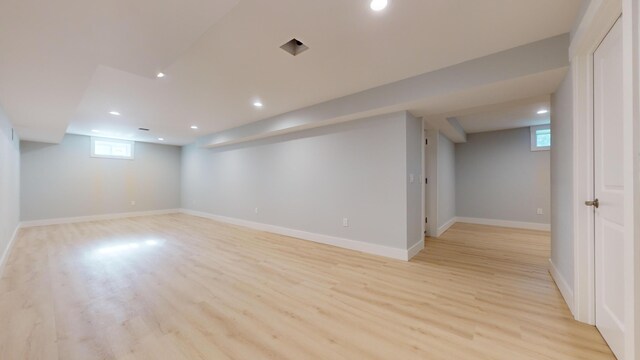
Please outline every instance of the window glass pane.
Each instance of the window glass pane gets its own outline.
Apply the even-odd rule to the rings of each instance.
[[[123,156],[128,156],[130,155],[128,150],[129,146],[125,144],[114,144],[112,147],[112,154],[110,155]]]
[[[94,151],[96,155],[111,155],[111,148],[109,145],[102,142],[96,142],[95,145],[95,149]]]
[[[536,146],[539,147],[550,147],[551,145],[551,135],[548,129],[546,134],[542,134],[539,132],[537,132],[536,137]]]
[[[92,147],[93,145],[92,154],[93,156],[106,157],[128,159],[133,159],[133,142],[124,141],[118,140],[111,140],[97,139],[93,138],[92,141]]]

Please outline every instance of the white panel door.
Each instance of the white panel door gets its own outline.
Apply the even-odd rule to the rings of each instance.
[[[624,359],[624,323],[625,319],[624,302],[625,287],[624,270],[624,227],[623,204],[624,190],[623,167],[623,66],[622,25],[619,19],[594,54],[594,176],[595,196],[599,201],[599,206],[595,208],[595,252],[596,326],[619,359]]]

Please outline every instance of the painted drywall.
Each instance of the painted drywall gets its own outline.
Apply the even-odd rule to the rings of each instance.
[[[531,151],[530,140],[530,128],[523,128],[482,133],[468,134],[466,143],[456,144],[455,160],[456,166],[456,210],[458,217],[475,218],[545,224],[550,224],[550,151]],[[537,208],[543,209],[543,215],[537,215]]]
[[[204,146],[213,146],[257,139],[311,127],[324,126],[328,122],[345,121],[407,109],[407,103],[418,109],[424,101],[456,93],[484,87],[497,83],[521,77],[562,69],[568,66],[567,49],[569,42],[569,34],[563,34],[437,70],[328,101],[202,137],[198,139],[198,144]]]
[[[573,194],[574,190],[573,185],[573,103],[572,74],[570,70],[565,78],[551,98],[551,128],[552,132],[551,169],[551,260],[568,285],[573,289],[574,281],[574,251],[573,246],[574,234],[573,230],[574,222],[573,212],[574,200]]]
[[[0,109],[0,271],[6,259],[11,241],[18,227],[20,219],[20,205],[19,201],[20,185],[19,179],[20,173],[20,164],[19,141],[18,136],[12,129],[12,125],[2,109]]]
[[[438,132],[437,149],[437,214],[438,232],[441,232],[443,227],[445,227],[455,219],[457,212],[456,195],[456,147],[454,143],[445,136]]]
[[[195,144],[184,147],[182,155],[182,207],[190,210],[329,236],[400,249],[407,249],[409,224],[407,194],[419,189],[419,181],[407,187],[408,163],[415,163],[414,156],[408,161],[407,150],[420,147],[407,144],[408,133],[412,142],[419,138],[420,134],[413,136],[413,129],[419,125],[418,120],[409,117],[405,111],[319,128],[213,149],[200,148]],[[348,218],[348,227],[343,226],[343,218]],[[415,198],[420,201],[419,193]]]
[[[174,209],[180,208],[180,171],[181,147],[135,142],[135,160],[130,160],[95,158],[91,157],[91,137],[76,135],[66,135],[60,144],[51,144],[22,141],[21,148],[21,221],[27,221],[134,212]],[[135,201],[135,205],[131,205],[131,201]]]
[[[590,4],[591,4],[591,0],[582,0],[582,3],[573,26],[572,27],[570,34],[571,39],[573,39],[578,27],[582,21]]]
[[[407,244],[407,249],[424,239],[423,227],[422,196],[422,189],[423,181],[422,169],[423,135],[422,120],[415,117],[407,113],[406,128],[406,155],[407,163],[406,167],[407,173],[407,229],[408,233]]]

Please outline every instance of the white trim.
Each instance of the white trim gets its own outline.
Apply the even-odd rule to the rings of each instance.
[[[572,288],[568,284],[566,280],[559,271],[551,259],[549,259],[549,265],[550,263],[549,272],[555,283],[573,315],[574,309],[573,311],[574,305],[574,297]]]
[[[424,238],[423,240],[418,242],[408,249],[407,254],[408,252],[407,259],[408,260],[409,260],[415,256],[421,251],[424,249]]]
[[[454,217],[448,221],[444,224],[442,226],[438,227],[437,236],[435,237],[439,237],[442,235],[453,225],[458,221],[458,217]]]
[[[53,225],[74,223],[95,221],[115,219],[135,217],[146,216],[160,215],[176,213],[180,212],[179,209],[167,209],[163,210],[143,211],[137,212],[117,213],[109,214],[74,217],[38,220],[22,222],[20,226],[22,228]]]
[[[427,137],[429,141],[427,148],[426,171],[426,178],[428,178],[428,183],[426,186],[426,203],[425,208],[427,212],[428,221],[426,228],[428,236],[437,236],[438,230],[438,169],[437,158],[439,135],[439,130],[435,129],[427,130],[426,138]]]
[[[640,154],[638,150],[640,146],[640,105],[639,70],[638,63],[640,59],[640,7],[637,0],[624,0],[622,5],[623,59],[623,149],[624,189],[625,193],[624,202],[624,277],[626,282],[625,287],[625,344],[624,357],[628,359],[640,359],[640,345],[637,341],[640,337],[640,307],[638,303],[640,292],[640,260],[638,240],[640,233],[640,224],[638,220],[640,201],[640,185],[636,182],[640,168]]]
[[[589,5],[578,27],[572,37],[569,49],[569,56],[570,60],[593,52],[594,48],[594,41],[598,43],[605,37],[602,32],[606,33],[613,23],[610,21],[612,18],[616,19],[622,12],[622,5],[620,0],[591,0]]]
[[[21,226],[22,225],[18,224],[15,229],[11,238],[5,250],[0,258],[0,277],[2,276],[5,267],[9,257],[9,255],[14,245],[17,238],[18,233]]]
[[[632,0],[623,0],[623,11],[627,19],[630,19],[625,32],[632,39],[630,45],[633,50],[631,55],[627,59],[626,69],[630,66],[633,73],[630,77],[632,90],[632,95],[630,99],[632,103],[633,109],[629,109],[632,123],[634,127],[633,132],[633,149],[640,149],[640,103],[638,100],[640,97],[640,69],[636,64],[640,63],[640,2]],[[632,295],[636,301],[631,301],[631,309],[624,310],[632,315],[628,325],[633,327],[633,334],[630,334],[628,344],[633,348],[626,350],[631,352],[630,357],[640,358],[640,348],[637,347],[640,342],[640,275],[640,251],[638,250],[639,242],[633,242],[633,238],[627,239],[627,243],[632,242],[636,248],[630,252],[634,269],[626,269],[634,274],[632,283],[633,289]],[[640,152],[634,152],[633,173],[635,178],[633,180],[633,198],[628,200],[634,204],[632,224],[632,230],[635,235],[627,234],[638,238],[640,235],[640,211],[637,207],[640,202]]]
[[[640,198],[638,191],[640,187],[640,157],[636,151],[640,146],[640,135],[638,97],[640,90],[640,79],[638,75],[638,65],[640,42],[640,7],[636,0],[592,0],[586,13],[573,38],[570,50],[570,56],[574,73],[574,195],[575,199],[574,216],[574,313],[576,320],[595,324],[595,253],[593,235],[594,221],[593,212],[580,205],[582,201],[592,199],[593,160],[592,156],[593,138],[591,131],[593,127],[593,103],[592,54],[622,12],[624,64],[623,62],[624,136],[622,140],[624,148],[624,175],[625,197],[624,216],[625,226],[624,249],[625,309],[625,344],[624,357],[628,359],[640,359],[640,306],[637,300],[640,295],[640,278],[637,274],[640,267],[640,256],[637,247],[637,237],[640,230],[640,211],[636,211]]]
[[[209,219],[217,221],[281,235],[288,236],[319,243],[343,248],[386,257],[394,259],[408,261],[410,258],[410,252],[417,251],[415,245],[409,250],[368,243],[361,241],[308,232],[279,226],[255,222],[247,220],[223,216],[197,211],[186,209],[180,209],[180,212],[185,214]],[[417,244],[419,248],[421,242]]]
[[[421,238],[423,243],[425,237],[428,233],[427,224],[425,220],[428,216],[428,212],[426,208],[427,185],[425,179],[427,178],[426,159],[425,153],[427,148],[426,142],[428,141],[426,134],[425,122],[423,118],[420,118],[421,124],[422,141],[420,149],[421,149],[421,179],[420,177],[421,185],[421,208],[422,212],[421,221],[422,224],[421,229]]]
[[[573,72],[573,113],[574,117],[573,132],[573,152],[574,222],[573,226],[574,234],[573,248],[574,252],[574,316],[576,320],[595,325],[595,278],[594,213],[591,208],[585,207],[583,201],[593,199],[594,186],[593,181],[594,168],[593,157],[593,54],[619,16],[622,10],[620,1],[592,0],[572,40],[570,47],[570,56]]]
[[[546,231],[550,231],[550,224],[524,222],[503,220],[493,219],[475,218],[463,217],[456,217],[457,222],[474,224],[487,225],[501,227],[513,228],[533,230]]]
[[[573,75],[573,112],[574,116],[573,133],[573,197],[575,201],[573,206],[574,222],[573,226],[574,238],[573,244],[574,258],[574,316],[576,320],[593,325],[595,324],[595,295],[594,230],[594,213],[591,208],[585,207],[583,201],[594,199],[593,158],[593,100],[592,57],[588,54],[572,59]]]

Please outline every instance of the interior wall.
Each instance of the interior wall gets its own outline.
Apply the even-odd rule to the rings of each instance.
[[[18,227],[20,219],[20,204],[19,200],[20,186],[19,175],[20,177],[20,163],[19,140],[17,134],[12,131],[12,126],[2,109],[0,109],[0,270],[8,254],[9,246]]]
[[[412,201],[408,202],[408,195],[416,192],[415,201],[420,202],[421,182],[417,181],[421,174],[420,154],[407,156],[415,148],[420,149],[421,137],[421,123],[406,112],[400,112],[273,137],[220,148],[207,149],[191,145],[184,147],[182,157],[182,208],[221,216],[399,249],[407,249],[408,244],[413,243],[414,231],[408,212],[415,207]],[[413,172],[415,182],[411,183],[407,179]],[[348,219],[348,226],[343,225],[343,218]],[[414,227],[420,230],[421,222]]]
[[[573,208],[574,202],[573,173],[573,84],[572,70],[567,75],[551,98],[551,128],[553,145],[551,149],[551,245],[551,261],[566,283],[573,289],[574,281],[574,250],[573,246],[574,236],[573,228],[574,224]]]
[[[544,224],[550,224],[550,151],[531,151],[530,140],[530,128],[523,128],[471,134],[467,134],[467,142],[456,144],[455,160],[456,164],[456,209],[458,217]],[[543,215],[537,215],[537,208],[542,208]]]
[[[404,181],[407,185],[407,229],[408,233],[407,244],[407,249],[424,240],[423,225],[423,210],[422,193],[423,139],[422,119],[418,119],[407,112],[406,129],[406,154],[407,164],[406,168],[408,181]]]
[[[445,136],[438,132],[437,151],[437,192],[437,212],[438,234],[445,230],[451,223],[455,221],[457,210],[456,197],[457,199],[456,190],[456,148],[455,144]]]
[[[21,221],[28,221],[133,212],[175,209],[180,207],[180,175],[181,147],[135,142],[134,160],[95,158],[91,156],[91,138],[87,136],[73,135],[66,135],[60,144],[50,144],[25,141],[21,143]]]

